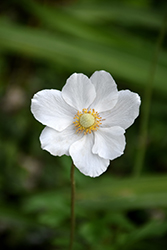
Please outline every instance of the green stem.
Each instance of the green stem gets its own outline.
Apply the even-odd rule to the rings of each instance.
[[[141,123],[138,150],[134,167],[134,176],[139,177],[142,171],[142,169],[146,152],[147,145],[148,131],[148,125],[151,102],[151,101],[153,86],[154,79],[158,62],[158,59],[162,43],[165,35],[166,25],[167,18],[165,17],[163,21],[159,35],[157,41],[156,47],[151,64],[150,70],[148,78],[148,82],[146,86],[141,108]]]
[[[70,241],[69,250],[72,250],[73,248],[74,239],[75,225],[75,183],[74,174],[75,166],[72,162],[71,169],[71,226],[70,237]]]

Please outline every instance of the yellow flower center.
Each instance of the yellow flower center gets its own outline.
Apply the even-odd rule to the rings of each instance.
[[[76,128],[76,132],[78,132],[80,133],[84,131],[84,134],[91,133],[93,131],[99,130],[98,129],[101,123],[102,119],[99,115],[100,114],[93,109],[91,110],[83,109],[81,113],[81,111],[78,111],[74,118],[75,119],[74,124],[74,125]]]
[[[88,128],[94,124],[95,123],[95,119],[93,115],[88,113],[81,115],[80,120],[80,125],[83,127]]]

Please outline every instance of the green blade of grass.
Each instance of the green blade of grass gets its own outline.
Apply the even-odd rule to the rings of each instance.
[[[78,190],[77,197],[78,202],[81,206],[85,206],[91,209],[101,208],[104,209],[118,210],[143,208],[162,207],[167,207],[167,176],[158,176],[156,177],[142,177],[137,180],[132,179],[132,178],[120,180],[113,180],[108,179],[98,180],[89,186],[88,186],[83,190]]]
[[[84,176],[83,177],[85,185],[77,187],[76,192],[76,200],[78,208],[79,206],[94,210],[99,209],[111,210],[115,211],[128,210],[143,208],[167,207],[167,176],[154,176],[142,177],[136,180],[132,178],[122,179],[109,178],[105,177],[97,178],[93,180]],[[41,209],[46,208],[50,210],[58,209],[57,208],[61,202],[57,202],[61,197],[61,200],[67,201],[67,196],[70,197],[69,190],[63,190],[60,196],[57,190],[49,190],[51,191],[37,193],[25,198],[24,204],[26,209],[33,211],[37,211]]]
[[[38,29],[29,28],[12,24],[2,19],[0,22],[0,46],[2,51],[17,53],[37,59],[41,59],[45,61],[61,64],[63,67],[67,67],[73,70],[82,72],[83,70],[90,72],[100,69],[104,69],[112,73],[112,75],[117,76],[134,84],[136,84],[140,87],[143,87],[146,81],[150,58],[146,58],[140,57],[121,51],[118,49],[108,46],[104,46],[100,44],[96,44],[86,41],[76,39],[72,37],[65,36],[58,34],[52,34],[49,32],[38,28]],[[158,64],[157,73],[157,79],[156,77],[154,88],[162,93],[167,92],[167,86],[163,80],[167,78],[166,63],[163,65]]]

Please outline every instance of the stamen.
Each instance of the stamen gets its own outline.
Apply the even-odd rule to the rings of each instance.
[[[73,122],[77,133],[81,133],[84,132],[84,134],[91,134],[92,131],[97,131],[99,127],[102,123],[101,124],[102,118],[98,115],[100,114],[93,109],[91,110],[85,109],[84,109],[81,111],[83,112],[77,111],[77,113],[74,117],[75,121]]]

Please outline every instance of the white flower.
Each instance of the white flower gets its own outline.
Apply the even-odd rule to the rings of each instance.
[[[122,155],[124,151],[126,142],[124,134],[126,129],[132,124],[139,113],[140,99],[139,95],[128,90],[118,91],[116,84],[111,75],[104,71],[97,71],[89,78],[83,74],[73,73],[68,79],[62,91],[56,90],[42,90],[35,94],[32,100],[31,110],[35,118],[40,122],[46,126],[40,136],[40,140],[42,149],[46,150],[55,156],[70,155],[76,167],[84,174],[93,177],[101,175],[107,168],[109,164],[109,160],[112,160]]]

